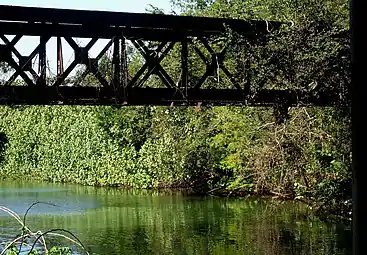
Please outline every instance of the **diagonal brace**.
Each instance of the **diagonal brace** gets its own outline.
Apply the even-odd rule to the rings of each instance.
[[[68,67],[62,74],[63,75],[58,76],[56,82],[52,85],[55,86],[60,86],[74,69],[77,65],[78,64],[79,64],[77,59],[74,59],[73,61]],[[71,37],[63,37],[74,50],[75,52],[79,52],[80,54],[81,49],[75,42]],[[98,38],[92,38],[90,42],[83,48],[83,51],[87,51],[88,52],[98,40]],[[108,85],[107,81],[100,75],[96,74],[95,75],[103,85]],[[88,66],[86,67],[91,69],[91,71],[94,70],[87,65]]]
[[[24,70],[23,70],[26,65],[37,55],[43,46],[45,44],[46,44],[51,37],[50,36],[46,36],[48,37],[45,37],[43,42],[39,44],[33,52],[26,58],[24,63],[22,67],[21,67],[14,61],[12,61],[11,65],[16,71],[8,80],[6,83],[6,85],[11,85],[19,75],[23,78],[26,83],[31,86],[34,85],[36,85],[30,79],[27,74],[25,74]]]
[[[225,74],[229,79],[231,82],[237,89],[242,90],[242,89],[235,80],[235,78],[225,66],[223,62],[224,62],[224,58],[228,48],[228,46],[224,47],[222,51],[218,53],[214,52],[214,51],[205,38],[200,38],[200,40],[204,46],[212,56],[212,59],[209,65],[209,62],[205,56],[198,48],[194,46],[194,49],[196,52],[205,63],[207,67],[205,74],[204,74],[195,86],[195,88],[200,88],[207,78],[213,74],[214,70],[215,70],[219,67]]]
[[[144,63],[144,64],[135,75],[131,80],[127,86],[126,88],[132,88],[133,86],[144,72],[149,67],[147,62]],[[157,52],[161,52],[161,50],[169,43],[165,42],[162,42],[158,47],[156,51]],[[159,59],[162,58],[163,60],[163,53]],[[136,47],[138,47],[135,44],[133,45]]]
[[[97,56],[95,59],[92,59],[90,65],[92,66],[87,66],[87,68],[79,78],[75,84],[74,85],[74,86],[78,86],[80,83],[88,74],[92,72],[94,75],[93,71],[95,71],[99,74],[96,74],[100,77],[102,76],[99,72],[96,67],[98,62],[113,44],[113,39],[106,44],[106,45]],[[106,86],[108,86],[108,84],[106,85],[107,81],[106,82],[104,85],[102,82],[102,85]],[[96,75],[97,79],[99,78]],[[102,79],[104,79],[103,76]]]
[[[17,42],[16,40],[16,43],[12,42],[9,41],[4,35],[0,35],[0,37],[9,48],[10,46],[10,49],[18,59],[21,59],[23,57],[18,51],[15,47],[14,47]],[[33,68],[30,70],[29,70],[35,80],[37,80],[39,77],[37,73],[35,72]],[[21,37],[20,35],[19,40]]]
[[[161,56],[163,57],[158,63],[157,58],[158,57],[153,57],[154,51],[150,50],[142,41],[138,40],[136,41],[132,41],[135,46],[140,52],[146,60],[148,65],[149,66],[151,71],[150,72],[148,71],[149,75],[147,76],[149,77],[151,73],[156,72],[157,74],[165,85],[169,88],[175,87],[174,81],[172,79],[163,68],[160,64],[161,60],[166,56],[170,49],[174,46],[174,42],[170,42],[169,50],[165,51]]]

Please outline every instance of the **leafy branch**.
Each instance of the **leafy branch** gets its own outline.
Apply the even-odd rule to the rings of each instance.
[[[45,232],[39,231],[33,232],[26,224],[26,218],[30,210],[36,205],[41,204],[45,204],[55,206],[57,206],[51,203],[37,201],[31,204],[27,209],[23,219],[14,211],[4,206],[0,206],[0,210],[6,213],[18,222],[21,226],[21,235],[15,238],[9,242],[1,252],[0,255],[11,254],[21,254],[23,246],[30,246],[31,248],[27,252],[27,254],[39,254],[39,250],[36,250],[36,245],[39,244],[43,249],[43,253],[51,255],[57,252],[66,252],[67,255],[71,254],[71,250],[68,248],[62,249],[64,248],[53,247],[50,251],[47,247],[45,237],[46,235],[53,236],[61,237],[81,247],[85,253],[85,254],[89,255],[89,254],[82,242],[71,232],[67,230],[63,229],[52,229]],[[25,240],[33,238],[34,240],[32,245],[29,245]],[[53,232],[64,232],[72,236],[74,238],[71,238],[63,234]],[[15,244],[19,244],[19,248],[16,248]]]

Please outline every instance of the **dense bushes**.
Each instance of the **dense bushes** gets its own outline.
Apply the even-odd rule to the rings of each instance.
[[[6,146],[6,154],[2,163],[1,172],[2,178],[22,178],[26,177],[30,179],[63,182],[72,182],[93,185],[101,185],[125,182],[125,173],[135,168],[133,159],[136,155],[134,148],[126,146],[121,150],[116,141],[109,137],[99,125],[95,109],[91,107],[30,107],[13,109],[9,107],[1,107],[0,127],[1,132],[5,133],[8,139]],[[124,171],[117,171],[122,164]]]
[[[129,185],[140,188],[147,188],[165,186],[181,186],[193,188],[198,192],[206,192],[216,189],[264,194],[279,194],[284,197],[304,199],[314,199],[334,207],[350,198],[350,142],[347,118],[342,116],[341,110],[329,108],[307,108],[293,109],[291,113],[292,119],[282,125],[275,125],[271,109],[225,107],[211,108],[202,108],[197,112],[192,108],[138,107],[117,109],[109,107],[33,107],[19,108],[1,107],[0,132],[6,135],[6,142],[2,146],[5,151],[1,169],[1,178],[26,178],[55,182],[71,182],[90,185]]]

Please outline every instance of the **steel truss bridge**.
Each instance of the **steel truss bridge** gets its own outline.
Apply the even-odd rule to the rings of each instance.
[[[2,77],[0,88],[0,104],[51,105],[55,104],[76,105],[193,105],[201,104],[222,105],[273,105],[282,102],[287,106],[300,105],[328,105],[335,101],[331,96],[304,94],[289,90],[275,90],[263,89],[252,95],[248,86],[239,84],[224,63],[225,57],[224,50],[217,53],[211,45],[211,38],[221,35],[229,28],[247,38],[256,38],[269,32],[269,27],[276,30],[283,24],[278,22],[259,21],[166,15],[58,9],[11,6],[0,5],[0,45],[0,61],[11,67],[13,71],[10,75]],[[181,76],[175,81],[162,66],[161,62],[176,44],[180,45]],[[206,89],[202,86],[210,76],[216,75],[218,68],[231,82],[233,88],[221,89]],[[191,54],[195,54],[204,62],[206,69],[201,78],[191,83],[188,59]],[[49,52],[45,49],[51,38],[56,38],[56,47],[57,67],[54,79],[47,78]],[[146,61],[134,75],[129,74],[129,65],[127,49],[128,45],[133,46]],[[84,79],[88,74],[94,76],[98,84],[79,86],[77,81],[71,84],[66,81],[81,64],[85,70],[78,79]],[[37,37],[38,44],[29,55],[24,56],[17,50],[16,45],[25,36]],[[107,79],[106,74],[99,71],[99,62],[109,49],[112,53],[112,75]],[[62,41],[67,43],[74,53],[74,58],[68,66],[64,64]],[[99,39],[108,39],[108,42],[96,57],[90,57],[90,51]],[[143,85],[153,75],[159,76],[163,87],[148,87]],[[80,46],[74,38],[88,38],[91,40],[84,46]],[[199,47],[195,47],[194,40],[198,41],[211,57],[207,57]],[[157,47],[153,49],[147,46],[147,42],[156,42]],[[9,35],[14,36],[10,40]]]

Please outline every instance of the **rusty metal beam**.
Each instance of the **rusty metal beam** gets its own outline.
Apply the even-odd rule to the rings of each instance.
[[[62,45],[61,37],[57,37],[57,76],[59,76],[63,74],[64,70],[63,56]]]

